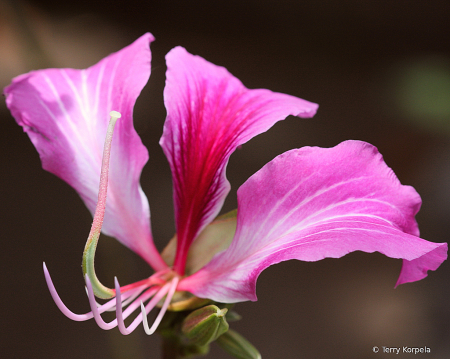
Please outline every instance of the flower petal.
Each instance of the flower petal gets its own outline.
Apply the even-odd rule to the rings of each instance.
[[[384,162],[374,146],[360,141],[347,141],[328,149],[307,147],[290,151],[279,156],[265,166],[242,185],[238,192],[238,213],[236,234],[229,248],[215,257],[211,262],[198,272],[180,283],[179,290],[187,290],[198,296],[222,302],[234,302],[248,300],[256,300],[255,285],[260,272],[270,265],[291,259],[315,261],[328,257],[337,258],[356,250],[367,252],[378,251],[390,257],[404,259],[402,272],[397,284],[419,280],[426,276],[428,270],[435,270],[447,257],[447,244],[432,243],[419,238],[419,231],[414,217],[420,207],[421,199],[412,187],[402,186],[392,171]]]
[[[160,143],[171,167],[174,186],[174,199],[178,240],[174,269],[183,274],[186,255],[191,243],[200,231],[213,220],[220,210],[230,187],[225,175],[226,166],[231,153],[240,145],[268,129],[278,121],[290,115],[302,117],[312,117],[317,109],[317,105],[295,97],[262,89],[248,90],[224,68],[213,65],[200,57],[191,55],[184,48],[178,47],[170,51],[166,57],[168,68],[166,86],[164,93],[167,116],[162,137]]]
[[[16,120],[28,134],[39,153],[44,169],[58,176],[72,186],[79,194],[93,215],[96,206],[103,148],[110,110],[119,111],[122,115],[116,126],[112,147],[107,201],[103,232],[116,238],[141,256],[157,270],[166,266],[154,246],[150,230],[148,201],[139,184],[139,180],[142,169],[148,159],[148,154],[133,126],[132,112],[136,100],[149,78],[151,54],[148,44],[154,39],[148,32],[132,44],[118,52],[110,55],[86,70],[64,69],[51,69],[35,71],[19,76],[4,90],[7,105]]]

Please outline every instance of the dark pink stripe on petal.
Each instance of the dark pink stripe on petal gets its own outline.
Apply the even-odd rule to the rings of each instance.
[[[418,228],[414,218],[420,207],[421,199],[412,187],[401,185],[394,173],[387,166],[374,146],[360,141],[347,141],[328,149],[307,147],[287,152],[274,159],[244,183],[238,191],[238,213],[236,234],[229,248],[215,257],[202,269],[179,284],[179,290],[188,290],[198,296],[222,302],[233,302],[256,299],[255,288],[257,278],[262,270],[273,264],[292,259],[315,261],[325,258],[338,258],[357,250],[371,253],[377,251],[390,257],[403,259],[404,263],[398,284],[419,280],[426,276],[428,270],[435,270],[447,257],[447,244],[429,242],[418,237]]]
[[[213,65],[200,57],[189,54],[182,47],[177,47],[168,53],[166,58],[168,67],[166,87],[164,93],[167,115],[164,131],[160,143],[171,165],[174,187],[174,197],[178,242],[175,270],[183,274],[187,250],[196,236],[219,212],[230,187],[225,175],[226,166],[231,153],[240,145],[268,129],[278,121],[290,115],[302,117],[312,117],[317,109],[317,105],[295,97],[262,89],[248,90],[224,68]]]

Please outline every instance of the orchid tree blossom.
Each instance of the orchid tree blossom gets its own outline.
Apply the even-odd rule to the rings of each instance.
[[[117,326],[123,334],[129,334],[142,322],[148,335],[157,329],[166,311],[191,311],[209,303],[232,303],[256,299],[256,282],[260,273],[270,265],[291,259],[310,261],[341,257],[353,251],[378,252],[404,261],[397,285],[426,278],[428,270],[436,270],[447,257],[447,244],[429,242],[420,238],[415,218],[422,200],[412,187],[402,185],[374,146],[360,141],[346,141],[332,148],[304,147],[281,154],[248,179],[237,191],[238,210],[218,217],[230,187],[225,174],[228,160],[235,149],[290,115],[308,119],[316,113],[317,105],[299,98],[263,89],[249,90],[224,68],[212,64],[178,46],[167,54],[167,79],[164,94],[167,116],[160,143],[172,170],[176,233],[161,255],[151,239],[149,203],[139,184],[142,169],[148,159],[148,154],[133,126],[132,112],[136,100],[150,75],[152,35],[146,34],[127,47],[85,70],[53,69],[35,71],[19,76],[4,90],[7,105],[18,124],[23,127],[38,151],[44,168],[64,180],[76,190],[94,217],[93,223],[83,256],[83,268],[91,311],[85,314],[75,314],[66,307],[58,296],[44,263],[44,272],[52,297],[61,311],[71,319],[79,321],[94,318],[100,327],[107,330]],[[116,277],[114,289],[103,286],[95,275],[94,255],[101,231],[115,238],[145,259],[155,272],[149,278],[121,287]],[[224,318],[227,311],[208,308],[198,312],[208,318]],[[157,305],[161,309],[153,325],[149,327],[146,314]],[[116,318],[107,324],[100,315],[107,310],[116,310]],[[127,328],[123,321],[136,310],[141,311]],[[220,325],[220,335],[229,328],[218,320],[204,322]],[[196,333],[196,319],[185,326]],[[110,300],[102,304],[97,303],[95,296]],[[202,346],[217,338],[205,340],[202,334]]]

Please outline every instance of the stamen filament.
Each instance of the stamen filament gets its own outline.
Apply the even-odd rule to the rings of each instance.
[[[124,315],[122,319],[122,316],[118,308],[117,307],[116,315],[119,325],[119,329],[123,335],[127,335],[136,329],[139,324],[144,320],[146,320],[146,316],[142,312],[139,314],[128,328],[126,328],[123,319],[127,317]],[[149,303],[148,303],[146,307],[148,311],[151,311],[167,293],[170,288],[170,284],[168,283],[161,288],[159,290]],[[139,301],[142,307],[143,300]],[[137,300],[132,304],[138,304]]]
[[[140,302],[142,301],[144,302],[151,298],[157,293],[159,289],[157,288],[152,288],[148,290],[137,299],[124,311],[123,312],[123,319],[125,319],[140,306]],[[133,322],[138,321],[134,328],[133,327],[133,331],[141,321],[142,320],[137,321],[140,315],[140,312],[139,314],[135,319]],[[120,302],[118,302],[119,307],[120,306]],[[117,310],[117,305],[116,307],[116,312]]]
[[[83,274],[88,276],[92,285],[94,294],[98,297],[104,299],[112,298],[115,294],[115,290],[109,288],[103,285],[98,279],[95,273],[94,262],[95,253],[103,223],[106,206],[106,200],[108,183],[109,163],[111,151],[112,138],[115,124],[117,119],[121,117],[120,113],[116,111],[111,111],[110,114],[111,118],[107,130],[104,146],[101,171],[98,198],[97,204],[92,225],[83,254],[83,259],[82,264]]]
[[[117,325],[116,320],[114,320],[108,323],[103,320],[98,310],[95,300],[95,298],[92,285],[91,284],[90,280],[87,274],[86,274],[85,278],[88,291],[88,295],[89,301],[94,318],[97,324],[100,328],[105,330],[109,330],[113,328]],[[117,303],[117,298],[116,301]]]
[[[126,293],[122,299],[122,306],[125,307],[129,304],[141,294],[145,289],[149,289],[147,285],[142,285],[140,286],[130,290]],[[105,311],[110,312],[116,311],[116,305],[113,305],[112,307],[105,310]],[[96,304],[99,309],[101,307],[105,304],[101,304],[96,301]],[[89,298],[89,296],[87,287],[85,287],[86,293]],[[111,302],[115,302],[115,300],[111,300]],[[126,297],[129,296],[128,298]]]
[[[64,315],[75,321],[83,321],[94,318],[98,326],[105,330],[110,330],[118,326],[121,333],[127,335],[134,331],[141,322],[143,322],[145,332],[149,335],[153,334],[159,325],[174,295],[179,281],[179,277],[174,277],[171,281],[162,286],[152,286],[145,290],[145,285],[134,288],[122,295],[120,286],[116,277],[115,280],[115,287],[116,297],[101,305],[96,302],[93,288],[89,276],[85,275],[87,293],[91,310],[92,311],[84,314],[75,314],[66,307],[60,298],[56,291],[45,263],[43,263],[44,273],[49,290],[55,303]],[[161,300],[165,296],[167,296],[160,311],[151,328],[148,327],[147,312],[151,311]],[[108,323],[103,320],[101,314],[112,309],[115,308],[117,318]],[[132,322],[129,327],[125,326],[124,320],[130,316],[140,305],[141,311]],[[145,307],[143,303],[150,299],[151,299]],[[129,306],[123,311],[123,307],[127,305]]]
[[[174,295],[179,281],[179,277],[174,277],[171,282],[167,284],[162,288],[160,292],[166,287],[170,285],[167,296],[161,309],[151,328],[149,328],[148,323],[146,309],[141,300],[141,310],[143,317],[143,323],[144,329],[147,335],[151,335],[155,332],[161,321]]]
[[[116,305],[116,314],[117,318],[108,323],[104,321],[100,315],[100,313],[95,304],[96,304],[92,286],[88,277],[86,275],[86,284],[88,291],[89,300],[91,307],[93,316],[97,323],[99,327],[105,330],[109,330],[114,328],[117,326],[122,324],[124,319],[125,319],[139,307],[139,303],[147,300],[152,297],[154,298],[148,304],[154,306],[158,303],[161,298],[158,297],[159,293],[157,288],[150,288],[144,293],[136,300],[122,313],[122,306],[120,301],[120,297],[115,297]],[[133,327],[129,332],[133,331],[139,324],[142,320],[142,316],[140,312],[138,315],[130,326]],[[154,296],[156,292],[158,294]],[[119,289],[120,292],[120,286]]]
[[[76,314],[69,310],[62,301],[59,296],[52,282],[51,277],[45,263],[43,265],[44,275],[51,295],[55,303],[63,314],[69,318],[75,321],[85,321],[93,318],[93,313],[89,312],[84,314]],[[113,299],[98,307],[98,312],[102,313],[106,311],[115,306],[116,302],[116,299]],[[134,293],[130,291],[124,295],[124,299]]]

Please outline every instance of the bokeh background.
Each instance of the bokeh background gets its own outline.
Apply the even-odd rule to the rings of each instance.
[[[330,147],[350,138],[374,143],[403,183],[414,186],[422,196],[423,206],[417,217],[423,238],[437,242],[449,241],[450,225],[450,2],[439,0],[416,1],[396,0],[328,0],[316,1],[262,0],[168,1],[136,0],[95,1],[77,0],[0,0],[0,84],[3,89],[15,75],[34,69],[49,67],[86,68],[110,53],[123,47],[150,30],[157,39],[152,45],[152,75],[135,108],[135,125],[151,156],[144,170],[141,181],[152,208],[152,228],[157,246],[162,249],[174,232],[170,169],[158,144],[165,117],[162,93],[165,79],[165,53],[178,44],[214,63],[225,66],[249,88],[265,88],[298,96],[320,104],[319,113],[312,119],[289,118],[243,146],[231,157],[227,174],[233,188],[223,210],[236,208],[236,190],[247,178],[275,156],[287,150],[307,145]],[[83,313],[89,309],[80,268],[81,256],[92,218],[74,191],[56,177],[42,170],[37,152],[1,102],[0,159],[1,283],[0,358],[160,358],[159,337],[147,337],[141,329],[124,338],[117,330],[101,331],[94,322],[72,322],[61,314],[50,297],[41,269],[45,260],[61,297],[72,310]],[[372,353],[372,346],[429,347],[431,351],[425,358],[450,358],[450,267],[447,262],[424,280],[394,288],[402,263],[378,254],[352,253],[341,259],[328,259],[313,263],[290,261],[271,267],[261,274],[257,285],[258,302],[237,304],[236,309],[244,318],[231,326],[256,345],[264,358],[377,358],[395,354]],[[99,277],[109,286],[116,274],[123,284],[151,275],[146,263],[122,246],[106,236],[100,242],[97,261]],[[210,358],[231,358],[213,344]]]

